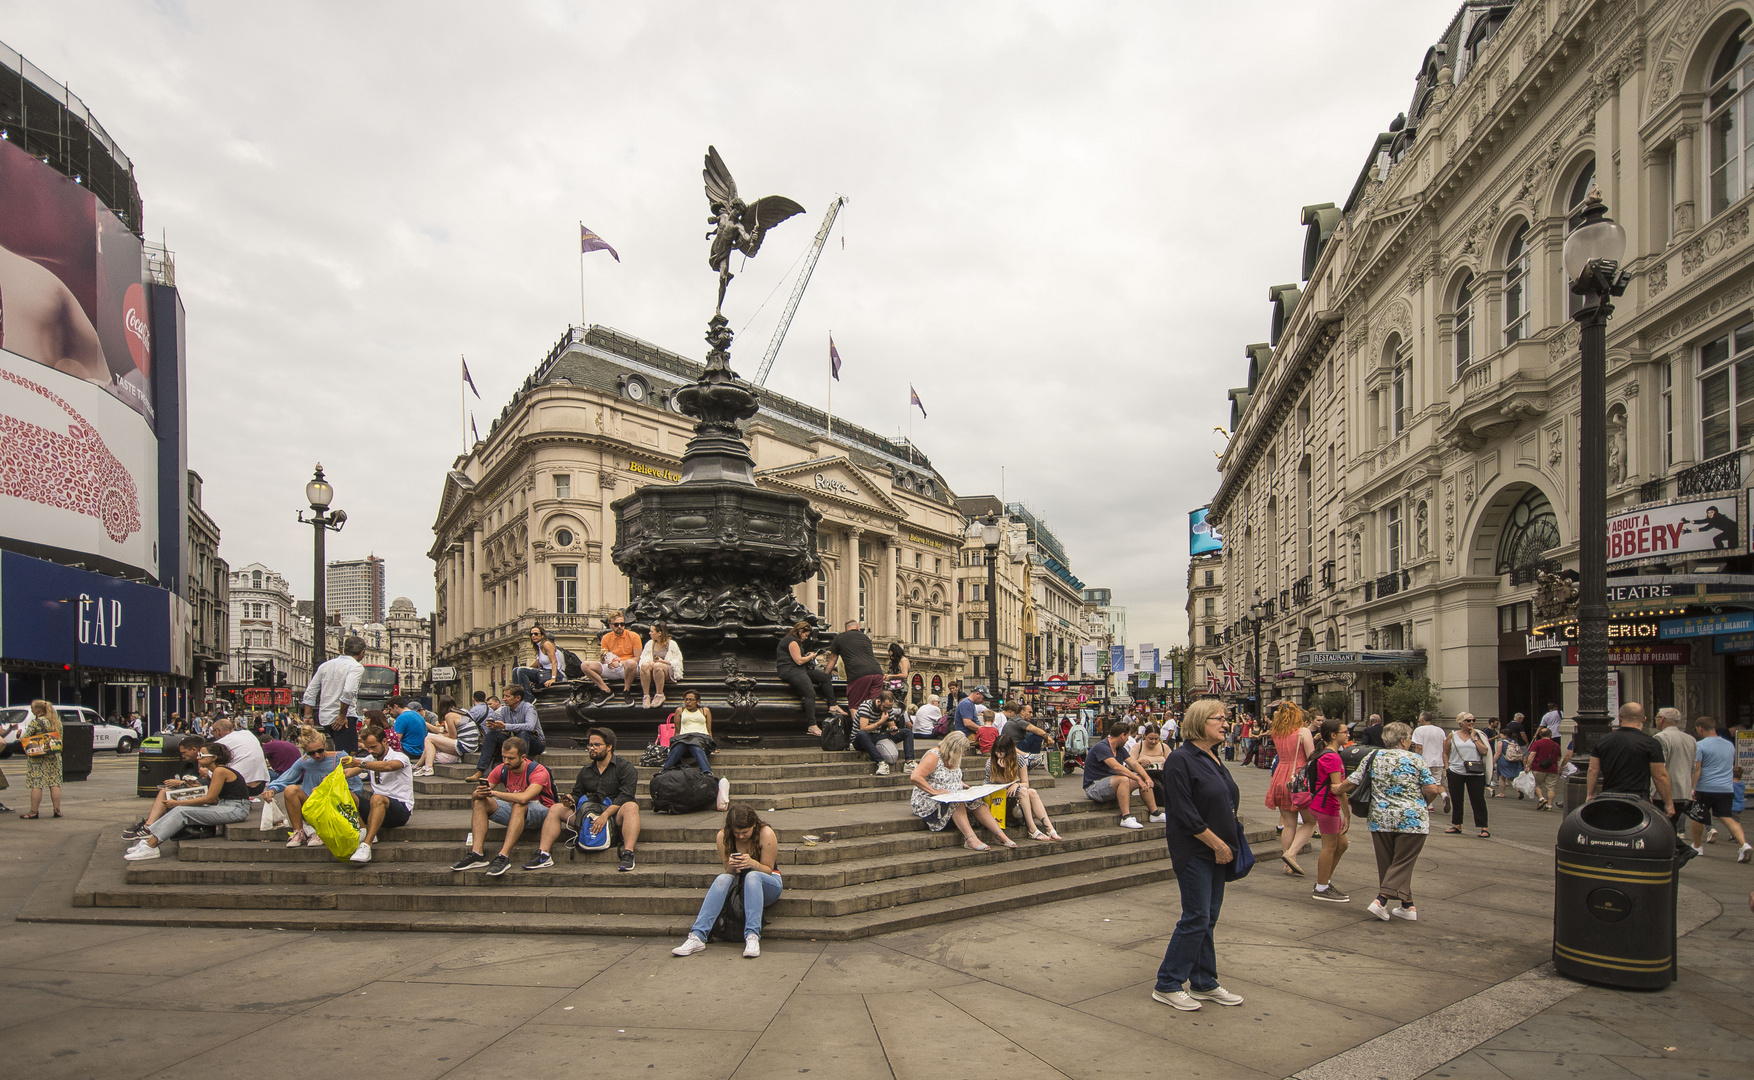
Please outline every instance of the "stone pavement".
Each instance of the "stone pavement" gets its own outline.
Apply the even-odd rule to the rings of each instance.
[[[1230,890],[1220,926],[1219,963],[1225,985],[1248,998],[1242,1007],[1181,1015],[1151,1001],[1148,990],[1180,905],[1171,882],[850,942],[774,941],[752,962],[725,944],[684,960],[667,953],[679,939],[298,932],[13,923],[27,899],[35,910],[70,891],[80,860],[64,853],[137,815],[132,759],[101,758],[91,781],[66,787],[65,820],[0,821],[0,1014],[7,1018],[0,1068],[21,1079],[231,1076],[346,1056],[376,1078],[505,1076],[618,1078],[628,1076],[906,1078],[1135,1076],[1361,1078],[1577,1076],[1748,1077],[1754,1055],[1754,923],[1747,906],[1754,866],[1738,866],[1723,842],[1683,873],[1682,980],[1662,993],[1586,989],[1550,974],[1552,836],[1559,819],[1515,800],[1493,800],[1494,839],[1433,835],[1414,879],[1423,921],[1379,923],[1362,910],[1375,876],[1367,840],[1358,836],[1335,881],[1361,899],[1338,906],[1309,900],[1310,880],[1282,876],[1269,849],[1255,875]],[[1265,773],[1237,768],[1246,810],[1259,823]]]

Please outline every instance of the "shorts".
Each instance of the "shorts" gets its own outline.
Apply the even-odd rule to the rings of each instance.
[[[407,824],[411,816],[411,808],[393,798],[386,797],[388,805],[380,829],[385,830],[397,828]],[[369,819],[371,800],[371,794],[365,793],[354,796],[363,823]]]
[[[624,678],[627,672],[626,668],[619,658],[602,662],[602,672],[604,676],[611,678]]]
[[[1734,793],[1730,791],[1701,791],[1695,790],[1694,799],[1688,811],[1690,819],[1703,825],[1709,825],[1712,816],[1735,820],[1737,815],[1733,808]]]
[[[1339,814],[1331,815],[1312,810],[1311,813],[1322,836],[1342,835],[1347,831],[1348,824],[1344,816]]]
[[[541,825],[551,808],[542,804],[539,800],[533,800],[525,806],[525,816],[524,823],[526,828],[533,828]],[[490,816],[490,821],[502,825],[510,825],[513,804],[505,800],[496,799],[496,808]]]
[[[1117,778],[1111,775],[1093,783],[1084,789],[1086,797],[1091,800],[1099,802],[1116,801],[1117,797],[1114,786]]]

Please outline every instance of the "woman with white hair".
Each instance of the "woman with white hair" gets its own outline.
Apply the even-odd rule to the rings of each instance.
[[[1366,910],[1383,922],[1395,917],[1412,922],[1418,919],[1411,887],[1412,872],[1429,833],[1429,806],[1444,792],[1421,754],[1408,750],[1412,730],[1405,722],[1388,723],[1382,734],[1384,749],[1370,751],[1340,787],[1340,794],[1348,794],[1367,784],[1370,804],[1368,824],[1379,872],[1379,892]],[[1399,901],[1399,907],[1391,909],[1390,901]]]

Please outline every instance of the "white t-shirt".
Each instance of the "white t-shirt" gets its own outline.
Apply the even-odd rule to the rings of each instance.
[[[391,771],[366,770],[364,775],[369,778],[372,794],[382,794],[412,810],[414,806],[414,786],[410,759],[402,752],[387,748],[382,761],[400,761],[404,767]]]
[[[1175,720],[1166,718],[1162,727],[1161,734],[1162,739],[1167,742],[1175,740],[1179,729]]]
[[[233,757],[229,767],[247,783],[266,783],[270,778],[265,756],[260,741],[251,733],[244,731],[235,731],[215,741],[227,747]]]
[[[1465,763],[1471,761],[1482,761],[1483,757],[1473,739],[1466,738],[1459,729],[1448,737],[1451,741],[1448,770],[1459,775],[1466,775]],[[1483,733],[1475,732],[1483,738]]]
[[[914,715],[913,730],[916,735],[931,735],[937,722],[943,715],[942,710],[937,706],[928,703],[920,707]]]
[[[1425,724],[1414,729],[1411,738],[1413,748],[1422,754],[1427,765],[1434,770],[1442,769],[1443,763],[1443,747],[1446,737],[1442,728],[1433,724]]]

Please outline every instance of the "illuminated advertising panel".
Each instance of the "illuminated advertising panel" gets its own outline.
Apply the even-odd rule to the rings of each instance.
[[[149,310],[141,274],[141,242],[91,192],[9,142],[0,141],[0,536],[42,548],[48,555],[83,554],[159,577],[158,456]]]
[[[1208,521],[1208,507],[1190,512],[1190,555],[1197,555],[1221,551],[1223,540],[1221,533]]]

